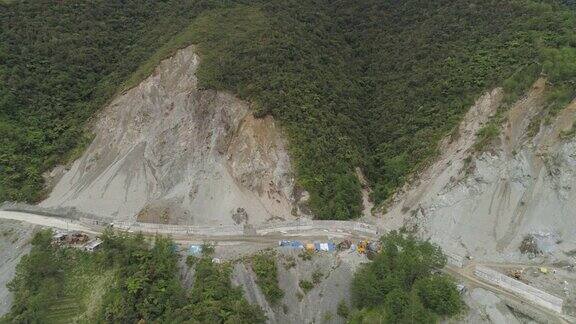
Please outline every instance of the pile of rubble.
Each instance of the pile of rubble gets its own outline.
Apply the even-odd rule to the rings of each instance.
[[[77,248],[90,252],[93,252],[97,250],[101,247],[102,241],[98,238],[90,238],[87,234],[79,232],[73,232],[61,231],[57,232],[53,235],[52,244],[59,246],[63,246]]]

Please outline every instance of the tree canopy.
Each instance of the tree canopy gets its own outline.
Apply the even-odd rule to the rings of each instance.
[[[94,253],[89,253],[76,249],[52,244],[52,231],[46,230],[36,234],[32,242],[33,247],[29,255],[24,256],[17,267],[16,275],[8,286],[16,298],[9,313],[0,319],[0,323],[67,323],[71,322],[92,323],[137,323],[141,322],[162,323],[264,323],[266,318],[261,308],[248,303],[239,287],[233,287],[230,280],[231,268],[230,264],[217,264],[212,262],[212,255],[204,254],[195,265],[195,284],[191,290],[184,289],[179,279],[178,256],[175,250],[175,243],[169,238],[158,236],[152,241],[141,235],[124,234],[108,231],[103,234],[102,250]]]
[[[437,272],[446,264],[446,258],[439,247],[429,242],[419,241],[412,237],[395,232],[391,232],[381,238],[383,248],[381,252],[375,256],[373,262],[366,265],[355,274],[352,286],[352,291],[354,302],[358,310],[350,316],[350,323],[434,323],[442,316],[451,316],[460,312],[463,307],[463,303],[453,281],[446,276]]]

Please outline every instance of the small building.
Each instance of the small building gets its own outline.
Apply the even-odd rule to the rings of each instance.
[[[84,247],[85,251],[92,252],[94,252],[100,249],[103,242],[103,241],[97,238],[88,242]]]

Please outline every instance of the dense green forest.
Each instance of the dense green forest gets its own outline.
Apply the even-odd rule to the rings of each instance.
[[[175,251],[173,241],[164,237],[156,237],[152,242],[141,235],[129,235],[104,232],[102,250],[92,254],[74,248],[60,247],[52,244],[52,231],[45,230],[36,234],[32,242],[33,247],[29,255],[24,256],[18,266],[15,277],[8,285],[15,297],[11,310],[7,315],[0,319],[0,323],[142,323],[263,323],[266,319],[262,310],[257,306],[250,305],[243,296],[241,288],[233,287],[230,281],[231,265],[213,263],[210,253],[203,254],[195,264],[195,286],[189,291],[182,287],[178,277],[178,256]]]
[[[440,318],[455,315],[462,311],[464,305],[453,281],[445,275],[437,273],[446,265],[446,258],[439,247],[429,242],[419,241],[412,237],[396,232],[391,232],[381,238],[383,249],[381,253],[377,254],[372,263],[366,264],[356,273],[352,285],[353,301],[357,309],[350,314],[349,323],[357,324],[380,323],[436,323]]]
[[[364,171],[373,189],[373,199],[378,203],[385,201],[406,178],[436,154],[438,141],[453,130],[464,113],[484,91],[503,84],[514,94],[521,93],[540,72],[547,74],[554,89],[550,96],[552,112],[574,97],[574,51],[576,40],[574,12],[553,0],[372,0],[350,1],[312,0],[198,0],[65,2],[19,1],[0,7],[0,199],[38,200],[42,184],[41,173],[71,155],[87,141],[83,128],[86,122],[154,51],[167,43],[176,46],[197,43],[203,60],[198,75],[204,87],[230,90],[250,101],[257,116],[271,114],[280,121],[289,136],[299,184],[311,193],[310,205],[319,219],[346,219],[359,216],[361,208],[360,184],[355,174],[356,166]],[[494,127],[485,131],[488,140],[498,129]],[[178,30],[177,42],[168,42]]]
[[[553,57],[560,52],[567,55],[575,44],[574,15],[553,2],[521,0],[393,1],[244,1],[237,6],[221,5],[201,15],[191,27],[193,42],[199,44],[204,61],[198,76],[207,87],[229,89],[252,101],[258,114],[271,114],[283,122],[290,136],[300,184],[311,192],[311,204],[318,218],[344,219],[358,216],[360,211],[360,186],[353,169],[359,166],[364,170],[374,190],[373,197],[377,203],[384,201],[415,170],[436,154],[438,141],[453,130],[464,113],[483,92],[504,83],[511,96],[521,94],[542,71],[557,76],[550,68],[554,65],[561,70],[573,63]],[[558,97],[551,99],[564,103],[574,97],[573,70],[557,83]]]

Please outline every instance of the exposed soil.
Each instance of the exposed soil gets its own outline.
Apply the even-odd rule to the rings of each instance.
[[[232,217],[240,207],[245,213],[243,221],[258,224],[272,218],[293,219],[298,213],[297,202],[293,195],[294,180],[285,141],[272,118],[256,119],[251,115],[248,104],[225,92],[198,89],[195,73],[200,60],[191,45],[160,64],[152,75],[136,87],[117,98],[100,113],[93,128],[95,138],[84,154],[61,176],[55,177],[56,183],[49,197],[40,204],[47,207],[73,206],[81,211],[119,220],[139,220],[145,222],[194,225],[218,225],[239,222]]]

